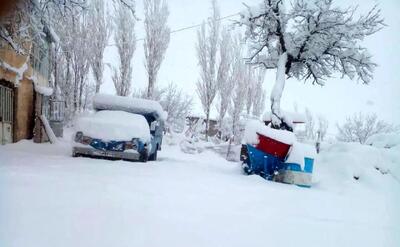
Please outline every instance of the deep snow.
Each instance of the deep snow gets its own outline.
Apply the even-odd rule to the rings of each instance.
[[[356,144],[339,144],[326,146],[316,160],[313,188],[309,189],[266,181],[259,177],[243,175],[239,164],[225,161],[220,155],[208,150],[195,155],[181,153],[179,145],[169,146],[165,144],[157,162],[137,163],[70,157],[69,144],[64,140],[56,144],[34,144],[30,141],[23,141],[19,143],[0,147],[0,246],[13,247],[116,246],[275,246],[400,246],[399,208],[400,183],[392,173],[384,174],[374,168],[375,165],[386,164],[388,169],[399,166],[399,152]],[[358,181],[353,179],[353,172],[360,172]]]

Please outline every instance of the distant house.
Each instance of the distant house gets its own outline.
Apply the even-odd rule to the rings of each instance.
[[[0,40],[0,144],[12,143],[24,139],[29,139],[33,138],[35,142],[43,142],[48,140],[48,138],[40,116],[44,116],[48,118],[56,113],[59,120],[62,120],[62,104],[50,104],[50,96],[53,92],[49,85],[50,77],[50,46],[54,41],[49,28],[45,26],[43,32],[45,37],[36,38],[38,37],[25,38],[25,40],[19,40],[19,44],[23,46],[27,52],[23,52],[16,51],[10,43],[3,39]]]
[[[192,115],[194,116],[187,116],[186,119],[186,124],[190,130],[191,129],[197,127],[200,125],[202,126],[200,133],[205,134],[206,119],[202,117]],[[209,119],[209,132],[208,130],[209,136],[214,136],[218,134],[218,121],[214,119]]]

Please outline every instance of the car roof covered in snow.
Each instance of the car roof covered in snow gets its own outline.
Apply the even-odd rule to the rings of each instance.
[[[77,118],[74,127],[76,131],[83,132],[84,135],[108,141],[128,141],[134,138],[139,138],[146,142],[151,140],[149,126],[144,116],[124,111],[112,110],[103,110],[95,113]]]
[[[154,117],[155,119],[160,120],[166,120],[167,114],[162,108],[159,102],[151,100],[124,96],[119,96],[103,94],[95,94],[93,101],[93,108],[98,111],[103,110],[116,110],[129,112],[146,116],[146,119],[150,115]]]

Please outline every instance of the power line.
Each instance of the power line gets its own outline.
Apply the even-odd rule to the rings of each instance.
[[[191,26],[188,26],[174,30],[170,31],[170,34],[179,33],[177,32],[185,31],[191,29],[200,27],[202,24],[201,22],[200,24],[196,24]],[[240,12],[237,13],[222,17],[216,20],[219,22],[225,19],[236,16],[240,14]],[[139,38],[141,39],[137,39],[134,41],[144,41],[145,38]],[[111,44],[107,46],[115,46],[115,44]]]

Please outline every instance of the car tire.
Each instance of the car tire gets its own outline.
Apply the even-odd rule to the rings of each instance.
[[[147,151],[146,151],[141,154],[140,155],[139,161],[142,162],[146,162],[150,159],[149,158]]]
[[[156,148],[154,153],[149,156],[149,161],[153,161],[157,160],[157,156],[158,148]]]

